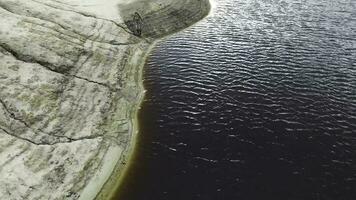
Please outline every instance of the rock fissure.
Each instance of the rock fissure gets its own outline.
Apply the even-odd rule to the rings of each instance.
[[[33,59],[28,56],[20,55],[9,46],[3,43],[0,43],[0,47],[3,49],[16,59],[26,63],[37,64],[52,72],[59,74],[63,76],[71,77],[99,85],[109,89],[112,92],[119,92],[120,90],[109,85],[108,84],[97,81],[91,80],[87,78],[76,75],[70,74],[70,72],[65,72],[57,70],[54,69],[53,65],[47,62],[36,60]],[[67,65],[66,68],[69,68]]]
[[[16,59],[18,60],[26,63],[37,64],[45,68],[50,71],[63,75],[65,75],[68,68],[72,67],[68,65],[62,65],[57,68],[63,68],[67,70],[59,70],[55,68],[52,64],[46,61],[39,60],[35,60],[32,56],[28,55],[24,55],[17,52],[8,45],[0,42],[0,47],[4,49],[6,51],[12,56]]]
[[[82,77],[75,75],[70,75],[73,76],[75,78],[86,81],[92,83],[102,86],[109,89],[112,92],[119,92],[122,90],[113,87],[105,83],[100,82],[92,80]]]
[[[0,2],[0,8],[1,8],[11,14],[21,17],[26,17],[35,19],[48,22],[55,25],[60,27],[63,30],[60,30],[45,26],[34,22],[29,22],[38,25],[39,26],[50,29],[66,36],[83,41],[87,40],[96,43],[109,44],[115,46],[133,45],[138,43],[140,40],[137,38],[130,39],[134,41],[136,40],[136,42],[120,42],[113,40],[104,41],[100,40],[97,40],[97,38],[90,38],[94,36],[92,35],[86,35],[74,29],[70,26],[66,24],[64,24],[56,23],[55,21],[47,19],[47,20],[42,18],[39,16],[28,15],[24,15],[17,13],[13,12],[13,10],[7,7],[6,8],[6,4],[2,4],[2,2]],[[121,29],[133,37],[136,37],[133,33],[129,31],[123,26],[117,23],[112,20],[110,20],[102,18],[98,18],[94,16],[89,15],[85,15],[82,13],[80,13],[73,11],[72,12],[83,15],[83,16],[98,19],[105,21],[110,22],[114,24]],[[66,32],[71,32],[80,37],[74,37],[70,35],[65,33]],[[100,38],[100,35],[95,36]],[[103,26],[103,23],[101,23],[101,26]],[[94,31],[93,34],[95,34]],[[60,8],[55,8],[58,9]]]
[[[41,2],[36,0],[31,0],[37,3],[45,5],[51,7],[55,9],[62,10],[70,12],[73,12],[86,17],[97,19],[99,19],[110,22],[114,24],[118,27],[125,31],[126,32],[132,35],[135,35],[127,29],[127,28],[123,26],[125,25],[121,25],[113,20],[103,18],[87,13],[75,11],[74,9],[72,10],[62,8],[52,5]],[[64,5],[71,6],[70,4],[66,4]]]
[[[11,133],[2,127],[0,125],[0,130],[1,130],[8,135],[16,138],[23,141],[36,145],[41,145],[41,143],[34,142],[29,139],[21,137],[15,134]]]
[[[60,144],[66,144],[75,142],[80,141],[86,140],[90,140],[102,138],[106,138],[105,137],[101,135],[97,136],[89,136],[77,138],[71,138],[63,136],[68,139],[68,141],[64,141],[46,142],[37,142],[24,137],[22,137],[16,134],[12,133],[4,128],[0,126],[0,130],[1,130],[8,135],[9,135],[16,138],[26,142],[30,143],[34,145],[43,146],[55,145]]]
[[[15,113],[10,111],[10,110],[3,100],[0,99],[0,104],[9,115],[9,117],[16,121],[17,121],[22,124],[27,128],[33,132],[35,133],[37,132],[53,137],[60,139],[64,139],[67,141],[60,141],[62,142],[57,141],[53,142],[41,142],[43,143],[36,142],[30,139],[25,138],[15,134],[11,134],[3,128],[1,129],[3,130],[10,135],[14,136],[18,136],[17,137],[37,145],[51,145],[61,143],[66,143],[83,140],[88,139],[94,139],[99,137],[103,137],[103,135],[83,136],[84,137],[73,138],[62,135],[53,134],[47,133],[43,131],[34,129],[24,120],[18,117],[17,117]]]
[[[23,124],[28,128],[31,128],[30,125],[29,125],[23,120],[16,116],[15,113],[11,112],[10,110],[2,99],[0,99],[0,103],[1,105],[8,114],[9,114],[10,118]]]

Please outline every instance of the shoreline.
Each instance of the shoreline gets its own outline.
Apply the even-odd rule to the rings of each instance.
[[[122,155],[118,158],[117,162],[114,162],[115,166],[110,177],[104,185],[96,195],[95,200],[110,200],[113,196],[118,187],[121,185],[127,171],[130,167],[130,163],[132,162],[132,158],[135,153],[135,148],[137,144],[137,139],[139,132],[139,128],[138,113],[140,109],[144,99],[145,93],[143,82],[143,71],[145,62],[151,51],[155,47],[156,41],[150,44],[149,44],[144,54],[139,65],[136,70],[138,79],[137,83],[136,83],[139,89],[138,100],[135,104],[130,111],[130,117],[131,121],[129,142],[126,149],[122,153]]]
[[[139,89],[139,94],[138,101],[133,107],[130,113],[131,115],[131,131],[130,136],[129,143],[124,151],[117,161],[110,177],[104,185],[96,195],[95,200],[113,200],[114,196],[119,189],[123,182],[132,163],[135,156],[137,143],[137,139],[139,136],[139,126],[138,113],[144,100],[145,95],[145,91],[143,80],[143,72],[145,64],[147,58],[155,47],[158,42],[168,37],[186,29],[192,26],[208,16],[211,12],[212,8],[211,0],[207,0],[209,7],[208,11],[203,15],[201,19],[190,24],[185,27],[176,29],[176,30],[163,35],[159,38],[155,39],[150,43],[147,42],[148,47],[144,51],[143,56],[140,60],[140,63],[136,66],[137,70],[136,70],[138,77],[137,85]]]

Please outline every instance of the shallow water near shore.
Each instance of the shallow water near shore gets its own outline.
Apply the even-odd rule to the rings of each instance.
[[[144,83],[147,93],[139,114],[140,130],[134,158],[115,199],[120,200],[260,200],[356,200],[356,2],[351,0],[322,1],[310,0],[303,1],[239,0],[222,0],[217,2],[214,12],[196,25],[159,43],[147,61],[144,74]]]

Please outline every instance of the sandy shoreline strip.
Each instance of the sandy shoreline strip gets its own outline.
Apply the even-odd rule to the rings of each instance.
[[[139,128],[138,113],[140,109],[142,103],[144,99],[145,91],[143,83],[143,68],[145,64],[146,59],[149,54],[154,47],[155,43],[153,43],[144,48],[147,49],[142,51],[143,55],[139,62],[140,64],[137,65],[137,78],[138,78],[136,83],[139,88],[138,100],[132,108],[129,114],[131,119],[130,134],[130,140],[128,141],[126,149],[121,153],[121,156],[116,156],[117,159],[113,162],[112,160],[110,164],[114,164],[112,171],[104,186],[100,191],[94,192],[93,190],[93,194],[96,194],[95,200],[106,200],[111,199],[118,187],[122,184],[122,180],[129,169],[130,163],[135,152],[135,148],[137,144],[137,139],[139,132]],[[83,196],[83,199],[88,198]]]
[[[207,0],[205,10],[202,10],[203,13],[198,20],[193,21],[184,27],[180,27],[165,34],[156,39],[143,50],[142,56],[137,67],[138,79],[136,83],[139,88],[140,92],[138,97],[139,101],[136,103],[131,112],[131,138],[126,149],[122,155],[116,163],[116,165],[110,177],[107,181],[104,186],[97,195],[95,199],[98,200],[108,200],[112,199],[116,192],[119,188],[121,184],[125,184],[121,181],[123,181],[127,172],[130,168],[130,165],[133,161],[137,143],[137,139],[139,132],[139,128],[138,113],[143,102],[145,93],[145,89],[143,83],[143,71],[145,64],[147,58],[157,43],[157,41],[161,40],[185,29],[193,25],[199,21],[204,18],[209,14],[211,10],[211,6],[209,0]]]

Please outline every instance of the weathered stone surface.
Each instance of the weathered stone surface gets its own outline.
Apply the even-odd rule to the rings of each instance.
[[[93,199],[109,179],[114,169],[118,170],[120,162],[127,155],[133,136],[133,117],[142,97],[141,68],[142,62],[153,40],[173,32],[197,21],[206,15],[209,9],[209,3],[204,0],[148,0],[144,1],[130,0],[0,0],[0,186],[0,199],[12,200],[33,199]],[[139,22],[139,25],[130,26],[130,21]]]

